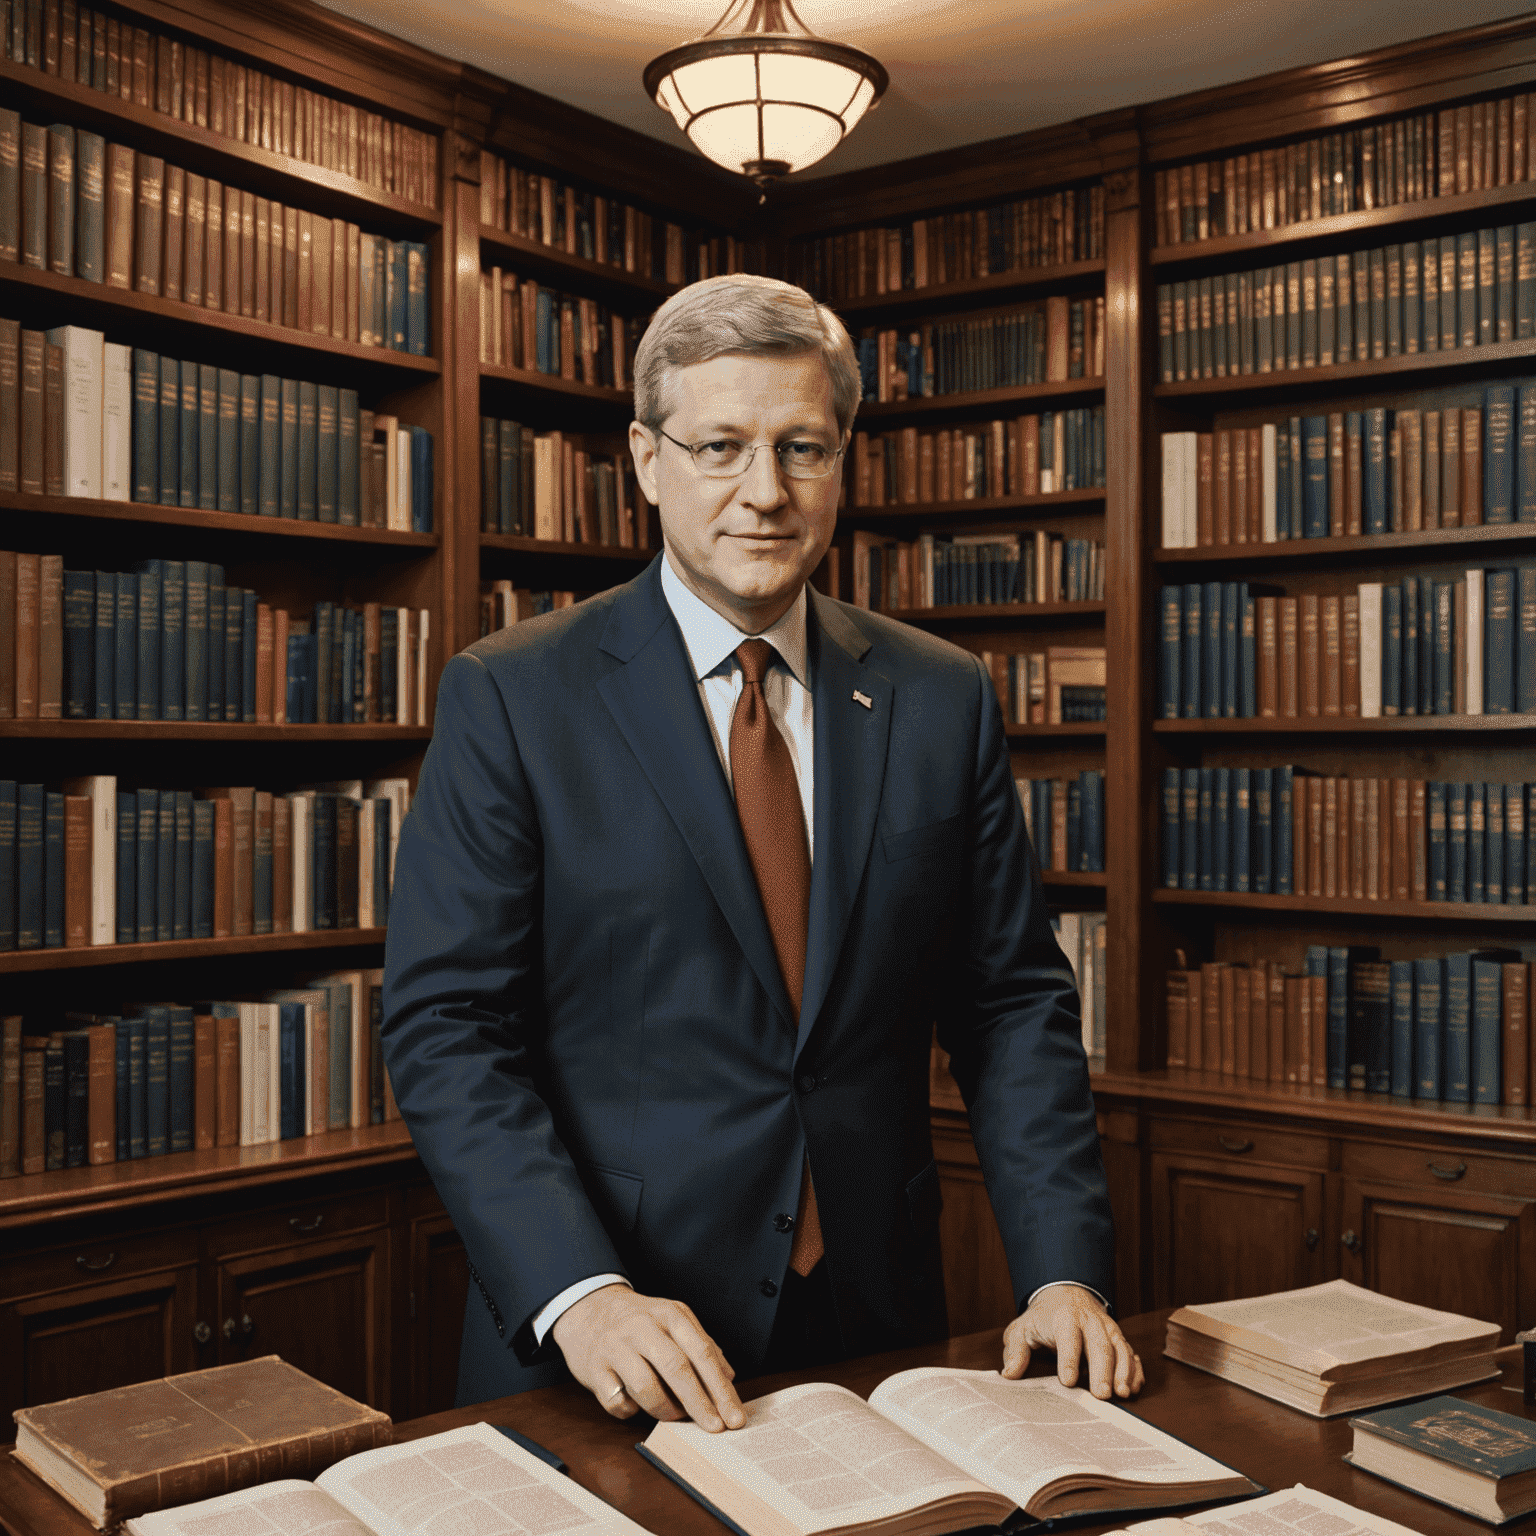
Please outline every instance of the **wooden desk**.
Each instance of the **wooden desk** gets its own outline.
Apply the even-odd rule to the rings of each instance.
[[[1301,1482],[1429,1536],[1486,1536],[1489,1527],[1351,1468],[1339,1459],[1353,1439],[1345,1419],[1318,1421],[1161,1356],[1166,1311],[1131,1319],[1124,1328],[1147,1368],[1147,1386],[1132,1406],[1143,1417],[1274,1490]],[[633,1446],[649,1426],[607,1417],[584,1390],[565,1385],[419,1419],[396,1426],[397,1443],[480,1420],[514,1427],[560,1455],[579,1482],[659,1536],[719,1536],[725,1528],[635,1453]],[[803,1379],[828,1379],[865,1395],[894,1371],[925,1364],[990,1370],[1000,1363],[1000,1329],[858,1361],[804,1378],[788,1375],[762,1378],[742,1386],[747,1399]],[[93,1527],[8,1456],[0,1465],[0,1522],[9,1536],[90,1536]],[[1519,1391],[1520,1369],[1517,1359],[1506,1367],[1504,1382],[1489,1382],[1457,1394],[1474,1402],[1530,1418]],[[1100,1536],[1118,1524],[1080,1526],[1081,1536]],[[1046,1361],[1036,1359],[1029,1374],[1043,1374]]]

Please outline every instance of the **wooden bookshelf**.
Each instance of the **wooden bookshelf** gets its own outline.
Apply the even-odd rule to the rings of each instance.
[[[1106,732],[1105,722],[1060,722],[1056,723],[1010,724],[1005,727],[1009,740],[1046,739],[1056,737],[1069,737],[1102,738]]]
[[[831,306],[854,322],[863,323],[869,318],[915,311],[940,312],[948,303],[1006,296],[1010,298],[1090,290],[1102,282],[1105,269],[1104,260],[1089,260],[1046,266],[1015,268],[981,277],[838,300]]]
[[[517,386],[525,390],[541,392],[577,400],[628,408],[632,403],[631,390],[588,384],[582,381],[504,365],[481,363],[479,367],[480,378]]]
[[[0,975],[39,971],[60,971],[111,965],[176,962],[184,960],[381,946],[385,936],[384,928],[318,929],[300,933],[278,933],[219,939],[192,939],[130,944],[97,945],[80,948],[49,948],[0,952]]]
[[[993,409],[1018,404],[1059,399],[1078,400],[1103,395],[1105,384],[1103,378],[1082,378],[913,398],[902,400],[865,402],[859,407],[858,420],[862,422],[867,420]]]
[[[956,515],[981,517],[1003,512],[1033,513],[1037,511],[1048,515],[1059,510],[1069,513],[1101,506],[1106,496],[1103,486],[1032,495],[964,498],[924,503],[896,503],[857,505],[848,508],[846,514],[862,519],[946,517]]]
[[[1378,919],[1385,922],[1461,923],[1536,926],[1536,906],[1496,903],[1454,902],[1421,902],[1410,900],[1294,895],[1228,891],[1194,891],[1165,889],[1154,890],[1152,898],[1155,903],[1176,906],[1217,906],[1262,912],[1308,913]]]
[[[1393,564],[1467,549],[1474,552],[1536,544],[1536,523],[1509,523],[1277,541],[1272,543],[1215,545],[1156,550],[1152,557],[1155,563],[1168,566],[1309,564],[1326,561],[1331,564],[1361,563],[1379,556]]]
[[[405,747],[430,740],[431,728],[380,722],[335,724],[120,720],[70,719],[0,719],[0,739],[198,742],[228,741],[301,743],[328,742],[342,743],[393,742]]]
[[[1536,715],[1460,715],[1404,716],[1363,719],[1352,717],[1267,717],[1251,718],[1153,719],[1152,729],[1160,735],[1200,736],[1207,733],[1233,736],[1278,734],[1332,736],[1454,735],[1461,734],[1497,736],[1536,733]]]
[[[1106,607],[1102,601],[1050,601],[1033,603],[981,604],[902,608],[890,611],[889,616],[911,623],[952,623],[981,624],[1024,621],[1045,624],[1057,621],[1074,621],[1102,619]]]
[[[610,294],[616,307],[653,308],[676,288],[611,263],[600,262],[545,244],[541,241],[481,223],[479,227],[479,241],[484,265],[494,266],[579,287],[584,294]]]
[[[659,551],[652,549],[639,549],[593,543],[544,540],[520,535],[481,533],[480,546],[483,551],[499,551],[580,559],[616,561],[638,565],[648,564]]]
[[[1072,886],[1093,889],[1104,889],[1107,884],[1107,875],[1103,872],[1073,871],[1042,869],[1041,873],[1042,881],[1046,886]]]

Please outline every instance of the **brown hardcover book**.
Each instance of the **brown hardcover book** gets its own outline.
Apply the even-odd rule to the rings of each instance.
[[[46,1036],[24,1036],[21,1040],[20,1162],[22,1175],[43,1172],[46,1166],[45,1109],[45,1055],[48,1041]]]
[[[212,1149],[216,1144],[217,1086],[217,1020],[210,1014],[195,1014],[193,1048],[193,1145],[196,1150]]]
[[[1387,780],[1391,796],[1390,881],[1384,887],[1383,894],[1395,900],[1404,901],[1412,899],[1413,885],[1413,863],[1409,808],[1411,784],[1405,777]]]
[[[1482,413],[1480,408],[1474,407],[1461,411],[1460,505],[1462,526],[1475,526],[1482,524]]]
[[[1187,973],[1173,969],[1167,973],[1165,999],[1167,1048],[1166,1053],[1166,1067],[1181,1068],[1187,1064],[1188,1008]]]
[[[1320,598],[1320,615],[1322,658],[1321,677],[1321,715],[1337,717],[1342,713],[1343,685],[1341,605],[1339,596],[1330,595]]]
[[[1246,434],[1247,444],[1248,490],[1246,524],[1246,542],[1257,544],[1263,541],[1263,440],[1261,428],[1249,428]],[[1243,541],[1244,535],[1238,531],[1239,542]]]
[[[1365,855],[1363,894],[1367,899],[1378,900],[1390,897],[1391,845],[1390,836],[1383,836],[1383,791],[1386,790],[1386,809],[1390,815],[1390,781],[1372,777],[1364,782],[1364,833]]]
[[[1530,966],[1528,962],[1518,961],[1502,964],[1502,1099],[1505,1104],[1520,1106],[1530,1102],[1529,1065],[1530,1013],[1529,999],[1530,983]]]
[[[240,1100],[240,1046],[239,1021],[237,1017],[215,1019],[216,1078],[215,1087],[215,1146],[236,1146],[239,1140]]]
[[[212,309],[222,309],[223,304],[224,202],[224,190],[221,183],[210,178],[206,184],[205,207],[204,281],[203,306]]]
[[[1223,1070],[1227,1071],[1225,992],[1227,978],[1231,977],[1232,1058],[1232,1074],[1247,1079],[1250,1075],[1250,1013],[1251,987],[1248,967],[1234,964],[1223,975],[1224,994],[1223,1039]]]
[[[1347,459],[1345,449],[1344,415],[1335,411],[1328,416],[1328,523],[1330,536],[1343,536],[1346,528]]]
[[[133,288],[133,255],[136,211],[136,167],[134,150],[118,144],[107,144],[105,231],[105,282],[107,286],[125,289]]]
[[[1315,778],[1310,781],[1307,802],[1308,821],[1306,830],[1308,845],[1307,857],[1308,893],[1317,896],[1325,894],[1325,821],[1326,803],[1324,778]],[[1336,860],[1336,827],[1335,836],[1327,841]]]
[[[87,1165],[101,1165],[116,1162],[116,1027],[110,1023],[96,1023],[88,1029],[87,1086]]]
[[[1221,1072],[1225,1075],[1234,1075],[1236,1068],[1238,1014],[1237,997],[1239,976],[1237,967],[1223,964],[1218,975],[1219,1016],[1218,1021]],[[1242,991],[1246,997],[1246,977]]]
[[[249,786],[226,786],[198,791],[203,798],[228,801],[231,806],[231,828],[232,932],[234,936],[247,936],[252,933],[253,871],[255,833],[255,789]],[[215,841],[215,904],[217,910],[217,879],[218,827],[216,806]]]
[[[162,158],[139,153],[135,157],[135,287],[138,292],[159,295],[163,263],[162,249],[164,214],[164,192],[165,166]]]
[[[252,796],[252,810],[253,910],[255,893],[255,868],[263,864],[271,876],[272,867],[272,794],[266,791],[255,791]],[[253,912],[252,933],[271,933],[270,915],[258,926]],[[269,915],[271,908],[271,891],[268,887],[266,905]]]
[[[1188,1027],[1186,1045],[1187,1066],[1192,1070],[1202,1070],[1204,1065],[1202,1017],[1203,1019],[1203,979],[1201,969],[1195,968],[1184,973],[1186,977],[1188,1004]]]
[[[1065,381],[1069,376],[1069,329],[1070,307],[1067,297],[1051,297],[1045,301],[1046,321],[1046,376],[1048,382]]]
[[[62,717],[63,655],[62,599],[62,555],[44,554],[39,557],[39,581],[37,598],[38,654],[37,717],[41,719],[57,719]]]
[[[1328,1017],[1327,988],[1327,977],[1308,975],[1307,980],[1310,993],[1310,1055],[1311,1073],[1310,1080],[1313,1086],[1327,1087],[1327,1059],[1326,1038]]]
[[[273,633],[272,720],[274,724],[286,724],[286,676],[289,630],[289,615],[286,609],[276,609],[273,614]]]
[[[1461,525],[1460,499],[1462,478],[1460,437],[1462,413],[1449,407],[1441,413],[1440,456],[1441,475],[1440,486],[1439,527],[1456,527]]]
[[[1277,598],[1260,596],[1256,600],[1257,640],[1257,704],[1259,717],[1272,718],[1278,715],[1280,707],[1278,614]]]
[[[164,171],[163,197],[164,221],[162,244],[163,262],[159,290],[162,298],[183,300],[183,274],[186,232],[185,211],[186,173],[182,167],[167,165]]]
[[[297,247],[295,278],[295,327],[306,332],[313,329],[313,302],[314,226],[317,221],[307,210],[299,210],[297,214],[296,239]]]
[[[1310,1083],[1310,992],[1305,975],[1287,975],[1284,979],[1285,1006],[1284,1021],[1284,1080],[1288,1083]]]
[[[392,1441],[391,1419],[320,1383],[273,1355],[16,1411],[16,1457],[101,1528],[156,1510],[238,1490],[275,1475],[310,1479],[339,1459]],[[157,1426],[152,1436],[134,1430],[146,1423]]]
[[[1204,1071],[1215,1072],[1222,1070],[1222,1001],[1221,972],[1227,968],[1224,962],[1209,962],[1202,965],[1200,1027],[1201,1049],[1201,1066]]]
[[[272,923],[273,932],[291,932],[293,907],[292,838],[292,803],[287,796],[277,795],[272,797],[272,870],[273,874]]]
[[[244,195],[235,187],[225,187],[224,201],[223,278],[222,309],[227,314],[241,314],[241,297],[243,281],[242,262],[242,200]]]
[[[148,108],[152,105],[153,47],[153,37],[147,29],[137,27],[132,30],[131,63],[132,99],[135,104]],[[126,23],[123,48],[127,51]]]
[[[1065,871],[1067,866],[1068,784],[1064,777],[1051,780],[1051,870],[1056,871]]]
[[[38,719],[38,594],[40,574],[40,557],[34,553],[16,553],[15,558],[14,613],[14,717],[18,719]]]
[[[1358,594],[1344,594],[1340,601],[1341,645],[1341,713],[1345,716],[1358,718],[1360,713],[1360,640],[1360,611]]]
[[[1213,504],[1210,539],[1202,538],[1201,542],[1213,542],[1221,546],[1232,542],[1233,516],[1233,497],[1232,433],[1226,429],[1214,434]]]
[[[311,237],[311,267],[310,330],[317,334],[330,335],[331,328],[333,224],[329,219],[314,215],[310,217]]]
[[[1246,530],[1248,522],[1248,505],[1251,495],[1244,433],[1240,428],[1232,431],[1231,458],[1231,522],[1230,537],[1233,542],[1246,542]]]
[[[254,236],[253,263],[253,318],[265,322],[271,320],[271,205],[268,199],[257,196],[253,200]]]
[[[1320,894],[1327,897],[1339,896],[1339,853],[1340,843],[1339,788],[1340,780],[1335,776],[1329,775],[1322,778],[1322,886]],[[1342,824],[1347,828],[1347,817]]]
[[[274,673],[273,664],[274,631],[272,609],[267,603],[258,603],[256,619],[255,716],[257,723],[272,723]]]
[[[1197,437],[1197,543],[1206,547],[1217,541],[1216,532],[1214,499],[1214,449],[1212,433],[1199,433]]]
[[[234,889],[234,825],[233,804],[227,798],[214,798],[213,913],[213,937],[226,938],[233,936]]]
[[[1266,1082],[1269,1076],[1268,970],[1264,962],[1256,962],[1248,969],[1248,1046],[1246,1074],[1253,1081]]]
[[[21,1045],[22,1015],[12,1015],[0,1020],[0,1178],[19,1176],[21,1169]]]
[[[1427,825],[1426,780],[1409,780],[1409,837],[1412,877],[1412,899],[1420,902],[1428,900],[1427,879]]]
[[[182,275],[183,300],[190,305],[202,306],[204,302],[205,254],[206,247],[207,183],[206,177],[189,173],[185,177],[184,222],[185,230]]]
[[[360,281],[361,229],[356,223],[345,223],[345,319],[344,338],[355,343],[361,340]],[[516,311],[509,306],[508,315],[515,315]]]
[[[1455,583],[1452,590],[1452,668],[1453,690],[1452,713],[1459,715],[1466,714],[1467,690],[1467,586],[1465,578]]]
[[[1441,527],[1441,488],[1443,474],[1439,411],[1424,411],[1422,418],[1422,440],[1423,468],[1421,494],[1422,526],[1427,530]]]
[[[1299,600],[1299,657],[1300,711],[1303,716],[1315,717],[1322,713],[1323,689],[1322,642],[1320,604],[1318,594],[1303,594]]]
[[[1286,1075],[1285,1055],[1286,1047],[1285,971],[1282,963],[1271,961],[1267,968],[1268,1014],[1268,1082],[1276,1084],[1289,1080]]]
[[[64,948],[87,947],[91,944],[92,909],[92,802],[89,796],[65,795],[64,800],[64,857],[65,863]]]
[[[1379,854],[1379,844],[1368,843],[1368,788],[1374,787],[1375,780],[1352,779],[1341,781],[1341,796],[1344,785],[1348,786],[1349,800],[1348,841],[1349,857],[1349,894],[1356,899],[1364,899],[1366,894],[1366,864],[1369,855],[1373,869]],[[1341,882],[1344,868],[1341,863]]]
[[[331,225],[330,297],[329,301],[330,333],[334,339],[347,339],[348,251],[348,225],[344,219],[332,218]],[[585,313],[592,316],[592,329],[583,331],[590,344],[595,335],[595,303],[585,300]],[[598,383],[593,360],[593,372],[585,378],[588,383]]]
[[[0,551],[0,719],[15,719],[16,687],[15,612],[16,602],[17,556],[13,551]]]
[[[255,283],[256,279],[255,232],[255,199],[253,193],[242,190],[239,195],[239,226],[238,231],[240,272],[238,313],[245,318],[255,318]]]
[[[0,492],[14,492],[20,489],[19,434],[21,349],[20,344],[21,333],[19,321],[0,318]]]
[[[1310,847],[1308,831],[1310,820],[1309,800],[1315,781],[1298,772],[1293,777],[1291,814],[1292,820],[1292,890],[1297,895],[1307,894],[1309,890],[1308,868]]]

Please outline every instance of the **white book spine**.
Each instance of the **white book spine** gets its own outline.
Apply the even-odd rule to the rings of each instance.
[[[1261,427],[1262,519],[1262,541],[1268,543],[1277,541],[1277,432],[1275,424],[1269,423]]]
[[[1465,680],[1466,714],[1481,715],[1484,711],[1484,571],[1469,569],[1466,573],[1466,676]]]
[[[358,864],[358,924],[360,928],[376,927],[373,881],[373,858],[375,842],[375,806],[372,798],[362,798],[359,803],[357,860]]]
[[[292,931],[296,933],[312,931],[312,913],[311,851],[312,847],[312,797],[302,794],[290,796],[291,812],[291,857],[293,888],[292,893]]]
[[[1194,548],[1198,543],[1198,434],[1191,432],[1181,434],[1183,439],[1182,468],[1183,488],[1180,502],[1182,517],[1183,547]]]
[[[415,722],[416,726],[425,726],[427,722],[426,687],[427,661],[430,636],[430,609],[422,608],[419,613],[419,627],[415,675],[416,698],[415,703]]]
[[[133,402],[132,348],[105,342],[103,350],[102,435],[102,498],[113,501],[127,501],[131,499],[132,418]]]
[[[55,327],[46,333],[49,343],[63,349],[63,455],[65,495],[102,499],[104,334],[76,326]]]
[[[1179,501],[1182,486],[1181,451],[1178,434],[1165,433],[1161,435],[1162,473],[1161,543],[1164,549],[1180,547],[1182,543],[1182,514]]]
[[[1382,629],[1383,583],[1363,583],[1358,587],[1359,621],[1360,715],[1362,719],[1380,718],[1382,706]]]

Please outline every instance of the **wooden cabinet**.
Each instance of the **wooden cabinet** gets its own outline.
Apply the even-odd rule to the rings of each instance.
[[[453,1407],[464,1304],[468,1286],[468,1263],[464,1245],[430,1186],[411,1193],[408,1208],[405,1267],[408,1284],[406,1303],[408,1330],[406,1345],[408,1384],[405,1388],[408,1414],[414,1418]]]

